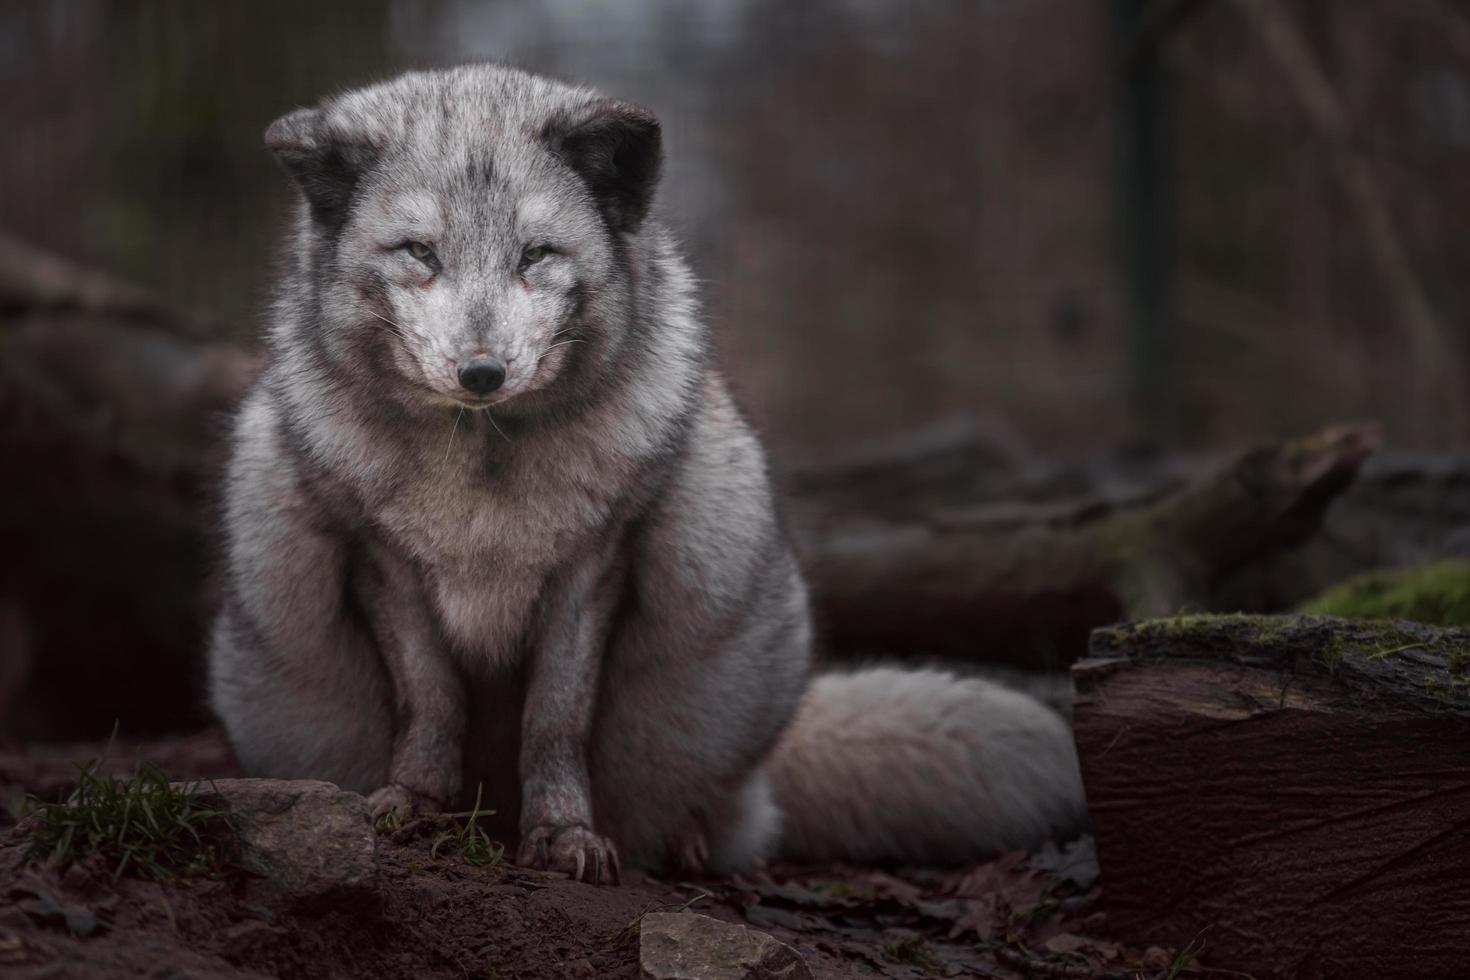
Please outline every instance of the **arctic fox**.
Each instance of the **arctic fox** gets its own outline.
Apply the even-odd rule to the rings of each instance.
[[[643,108],[507,68],[482,65],[405,75],[289,114],[270,125],[265,139],[302,191],[268,334],[269,364],[237,415],[224,503],[226,592],[210,645],[210,696],[244,767],[253,775],[322,778],[370,795],[376,813],[458,807],[482,784],[500,813],[519,818],[519,862],[601,882],[616,880],[620,865],[730,873],[769,857],[952,863],[1074,831],[1085,817],[1080,777],[1066,722],[1034,699],[984,681],[935,670],[874,669],[809,678],[812,628],[803,578],[775,513],[762,449],[713,365],[691,275],[668,232],[648,216],[661,166],[660,124]]]

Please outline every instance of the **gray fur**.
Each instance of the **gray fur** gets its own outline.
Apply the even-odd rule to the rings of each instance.
[[[303,190],[269,332],[270,364],[238,415],[225,499],[227,593],[211,645],[211,697],[246,769],[257,775],[324,778],[371,795],[377,811],[459,805],[484,781],[493,806],[519,813],[520,861],[614,880],[619,863],[737,869],[775,852],[785,801],[773,794],[768,763],[787,781],[806,738],[823,751],[832,745],[820,702],[790,729],[773,764],[770,755],[807,687],[811,631],[804,583],[774,514],[763,452],[711,364],[689,272],[667,232],[647,215],[660,161],[657,123],[639,108],[506,68],[475,66],[406,76],[295,112],[271,125],[266,139]],[[1005,846],[1065,827],[1026,813],[988,815],[963,853],[993,845],[990,824],[1003,824]],[[507,362],[505,387],[485,397],[458,388],[454,363],[483,352]],[[1055,793],[1081,798],[1065,725],[1041,723],[1038,737],[1072,766]],[[841,785],[784,818],[806,828],[824,807],[864,807]],[[1014,722],[1030,732],[1044,710],[1030,701]],[[854,765],[911,765],[875,750]],[[432,245],[432,263],[398,247],[408,240]],[[989,720],[988,731],[1007,730],[1010,702]],[[917,788],[914,807],[953,807]],[[887,719],[901,730],[914,723],[911,706]],[[925,832],[924,821],[905,820],[892,833]],[[552,249],[533,265],[522,252],[533,245]]]

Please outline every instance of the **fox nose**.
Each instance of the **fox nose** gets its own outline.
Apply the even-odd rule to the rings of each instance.
[[[499,389],[505,381],[506,371],[505,364],[496,357],[485,355],[477,355],[462,362],[458,369],[458,379],[462,387],[476,395],[484,395]]]

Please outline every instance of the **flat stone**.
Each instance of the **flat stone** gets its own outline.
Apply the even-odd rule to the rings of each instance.
[[[683,913],[650,913],[643,916],[640,925],[640,960],[643,976],[652,980],[811,980],[812,974],[799,953],[770,935],[743,925],[730,923],[701,914]]]
[[[227,779],[199,785],[199,791],[221,797],[238,822],[241,839],[241,864],[262,876],[271,889],[298,907],[350,904],[376,899],[376,835],[366,798],[326,782],[311,780]]]

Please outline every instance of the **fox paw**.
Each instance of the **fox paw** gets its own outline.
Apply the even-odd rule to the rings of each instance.
[[[368,803],[375,822],[391,816],[400,821],[406,820],[413,815],[423,815],[436,813],[443,809],[440,802],[426,795],[416,793],[407,787],[396,783],[391,783],[368,795]]]
[[[567,873],[575,880],[598,884],[617,884],[620,880],[620,865],[616,849],[612,842],[584,826],[574,825],[565,827],[537,826],[523,836],[518,853],[517,863],[526,867]]]
[[[678,848],[678,868],[684,874],[697,877],[702,876],[709,861],[709,849],[706,836],[702,829],[696,828],[687,832],[680,840]]]

